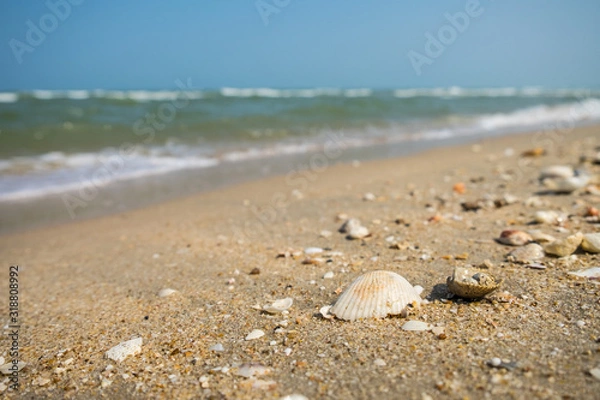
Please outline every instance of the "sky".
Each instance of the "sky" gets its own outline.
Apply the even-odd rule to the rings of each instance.
[[[439,87],[457,86],[470,87],[542,86],[547,87],[600,87],[600,1],[596,0],[447,0],[443,1],[357,0],[150,0],[3,0],[0,5],[0,90],[67,89],[173,89],[176,80],[191,81],[194,88],[244,87],[300,88],[312,87],[375,88]]]

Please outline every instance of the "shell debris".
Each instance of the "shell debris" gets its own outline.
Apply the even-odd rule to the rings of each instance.
[[[271,314],[283,313],[283,312],[288,310],[293,304],[293,299],[288,297],[289,298],[279,299],[270,304],[263,306],[263,310]]]
[[[553,255],[558,257],[562,257],[567,256],[573,254],[582,242],[583,240],[583,235],[579,232],[574,235],[569,236],[563,239],[558,239],[546,245],[544,249],[547,254]]]
[[[0,366],[0,372],[4,375],[10,375],[15,371],[12,369],[14,364],[11,362],[5,364]],[[20,371],[27,366],[27,363],[18,360],[17,365],[17,372]]]
[[[581,246],[584,251],[591,253],[600,253],[600,232],[596,233],[591,233],[583,235]]]
[[[500,286],[501,282],[491,275],[478,271],[473,270],[469,268],[457,267],[454,270],[453,275],[447,279],[447,285],[450,292],[458,296],[471,299],[480,298],[494,291]]]
[[[401,329],[407,331],[428,331],[432,329],[433,327],[432,325],[421,321],[411,320],[409,321],[408,321],[402,325]]]
[[[257,339],[265,335],[265,332],[259,329],[255,329],[251,331],[245,338],[246,341],[249,341]]]
[[[544,249],[543,247],[536,243],[529,243],[529,244],[519,248],[515,249],[509,253],[506,257],[510,261],[523,264],[539,261],[545,256]]]
[[[531,243],[524,246],[518,248],[512,251],[507,255],[507,260],[518,263],[530,263],[534,262],[539,261],[544,258],[545,255],[543,247],[540,245],[535,243]]]
[[[594,267],[583,270],[581,270],[570,272],[567,274],[574,276],[590,279],[594,280],[595,279],[600,279],[600,267]]]
[[[552,225],[557,224],[561,224],[566,218],[565,214],[561,214],[554,211],[547,211],[541,210],[535,212],[534,217],[534,221],[541,224],[548,224]]]
[[[370,235],[369,231],[366,227],[362,226],[359,220],[354,218],[349,218],[351,219],[346,220],[339,229],[339,233],[346,233],[348,239],[361,239],[366,237]]]
[[[137,354],[141,352],[141,348],[143,343],[143,338],[139,337],[123,342],[122,342],[108,350],[105,354],[106,358],[111,359],[118,362],[125,360],[128,356]]]
[[[271,369],[261,364],[255,363],[247,363],[239,366],[235,374],[246,378],[250,378],[254,376],[262,376],[271,373]]]
[[[158,297],[166,297],[176,293],[178,291],[170,288],[163,288],[165,289],[161,289],[158,293]]]
[[[411,284],[403,277],[393,272],[380,270],[369,272],[356,278],[341,295],[328,312],[340,319],[350,321],[366,318],[383,318],[389,315],[406,314],[409,306],[417,306],[421,304],[422,299]]]
[[[496,239],[499,243],[508,245],[513,246],[522,246],[532,241],[534,239],[527,233],[522,231],[516,230],[505,230],[501,232],[500,237]]]

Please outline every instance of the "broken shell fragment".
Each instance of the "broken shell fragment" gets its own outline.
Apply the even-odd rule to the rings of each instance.
[[[497,240],[499,243],[514,246],[522,246],[532,241],[532,237],[527,233],[522,231],[516,230],[504,230],[500,236]]]
[[[573,192],[584,187],[590,182],[590,178],[587,174],[581,174],[577,176],[568,177],[564,178],[550,178],[543,180],[543,184],[551,191],[558,194],[568,194]]]
[[[313,255],[323,253],[323,249],[318,247],[309,247],[304,249],[304,253],[307,255]]]
[[[545,255],[543,247],[538,244],[534,243],[530,243],[522,247],[520,247],[512,251],[507,255],[507,260],[518,263],[529,263],[538,261],[544,258]]]
[[[257,339],[265,335],[264,331],[263,331],[259,329],[255,329],[249,333],[245,338],[246,341],[249,341]]]
[[[566,220],[564,216],[556,212],[552,211],[537,211],[534,215],[535,222],[542,224],[559,224]]]
[[[169,288],[164,288],[159,291],[158,294],[159,297],[166,297],[178,292],[176,290]]]
[[[366,237],[370,235],[369,231],[366,227],[362,226],[359,220],[352,218],[344,222],[344,223],[339,229],[339,233],[346,233],[348,239],[361,239]]]
[[[261,376],[269,374],[271,371],[271,369],[261,364],[253,363],[247,363],[240,365],[235,373],[236,375],[248,378],[255,376]]]
[[[27,366],[27,363],[20,361],[18,361],[15,365],[11,362],[4,364],[0,366],[0,372],[4,375],[12,375],[15,371],[14,367],[16,364],[16,372],[20,371]]]
[[[273,302],[272,304],[266,305],[263,308],[263,310],[271,314],[274,314],[281,313],[287,310],[291,307],[293,303],[293,299],[291,298],[283,298],[285,299],[280,299]]]
[[[583,236],[579,231],[577,234],[569,236],[563,239],[558,239],[546,245],[544,249],[547,254],[553,255],[558,257],[562,257],[567,256],[573,254],[582,242]]]
[[[532,231],[528,231],[528,233],[532,238],[533,241],[540,243],[545,243],[552,242],[557,239],[552,235],[546,234],[539,230],[530,230]]]
[[[339,319],[352,321],[364,318],[383,318],[389,315],[397,315],[406,313],[409,306],[417,306],[421,304],[422,300],[413,287],[406,279],[395,273],[387,271],[371,271],[355,279],[341,295],[329,311]]]
[[[412,320],[408,321],[402,325],[401,329],[407,331],[427,331],[432,329],[433,328],[430,324],[420,321],[419,321]]]
[[[600,279],[600,267],[593,267],[584,270],[580,270],[567,273],[570,275],[589,279],[593,280],[598,279]]]
[[[600,233],[591,233],[583,235],[583,239],[581,245],[582,249],[590,253],[600,253]]]
[[[348,219],[343,223],[339,229],[340,234],[341,233],[349,233],[352,229],[357,228],[361,226],[361,224],[359,220],[354,218],[349,218],[351,219]]]
[[[347,238],[352,239],[361,239],[366,237],[370,235],[370,234],[369,230],[365,227],[364,226],[360,226],[353,229],[348,232]]]
[[[141,352],[141,347],[144,340],[140,337],[120,343],[109,350],[105,354],[106,357],[115,361],[120,362],[126,359],[130,355],[134,355]]]
[[[550,166],[542,169],[540,172],[539,180],[543,180],[549,178],[568,178],[574,176],[574,171],[571,166],[563,165],[553,165],[555,166]]]
[[[488,274],[468,268],[460,267],[456,267],[454,270],[453,275],[447,279],[447,285],[450,292],[460,297],[473,299],[482,297],[495,290],[500,286],[501,281]]]

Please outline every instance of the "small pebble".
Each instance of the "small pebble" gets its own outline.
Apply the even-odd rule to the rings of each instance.
[[[334,272],[330,271],[328,272],[323,275],[323,279],[332,279],[334,276]]]
[[[220,343],[214,345],[209,348],[210,351],[219,352],[223,352],[225,350],[222,344]]]
[[[177,292],[176,290],[168,288],[163,288],[165,289],[161,289],[158,293],[158,296],[162,298],[162,297],[166,297],[171,295]]]
[[[382,367],[387,365],[385,361],[383,359],[377,358],[379,359],[374,360],[374,365],[379,366],[377,367]]]
[[[501,358],[495,357],[489,361],[489,365],[493,367],[497,367],[501,366],[502,362]]]

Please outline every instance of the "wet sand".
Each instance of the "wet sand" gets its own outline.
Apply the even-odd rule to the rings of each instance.
[[[600,207],[600,196],[580,190],[571,195],[534,195],[543,190],[537,179],[541,167],[557,164],[579,165],[580,156],[593,154],[600,143],[600,127],[587,127],[564,133],[528,134],[480,141],[474,145],[437,149],[406,158],[329,166],[235,186],[126,213],[0,237],[0,253],[7,268],[3,280],[8,282],[8,266],[19,264],[20,358],[28,364],[19,374],[20,391],[3,393],[9,398],[277,398],[296,393],[311,398],[598,398],[600,383],[588,371],[600,367],[600,286],[593,281],[568,276],[567,272],[600,265],[599,256],[579,251],[572,258],[543,258],[547,269],[535,270],[505,260],[511,248],[493,241],[503,229],[539,229],[556,237],[600,231],[600,225],[582,217],[589,206]],[[441,337],[431,332],[411,332],[400,330],[406,319],[398,317],[347,322],[321,318],[318,309],[335,301],[342,289],[363,272],[380,269],[398,272],[415,285],[421,285],[430,302],[408,317],[446,328]],[[445,281],[456,265],[481,265],[488,259],[486,272],[505,280],[500,290],[481,300],[447,299]],[[302,264],[306,256],[277,258],[278,252],[314,246],[341,252],[318,264]],[[340,212],[359,219],[373,234],[364,240],[348,240],[338,232]],[[104,357],[106,351],[119,343],[139,336],[143,339],[142,351],[118,363]],[[460,202],[500,198],[507,193],[520,199],[511,205],[464,212]],[[570,216],[561,226],[530,225],[536,210],[560,210]],[[295,300],[287,315],[268,315],[256,308],[286,296]],[[269,367],[269,374],[252,378],[237,376],[239,364],[256,363]],[[542,146],[548,154],[537,157],[520,157],[522,151]],[[9,338],[5,334],[0,340],[0,355],[8,360]],[[486,363],[495,357],[508,361],[507,368],[493,368]],[[255,328],[266,334],[251,342],[243,340]],[[156,295],[164,287],[178,290],[167,298]],[[7,283],[0,286],[0,298],[8,299]],[[455,193],[453,185],[463,182],[466,193]],[[586,165],[589,171],[599,176],[599,165]],[[374,193],[375,201],[364,201],[364,193]],[[319,235],[324,229],[333,233],[327,238]],[[322,279],[326,272],[334,272],[333,278]],[[220,343],[224,351],[209,350]]]

